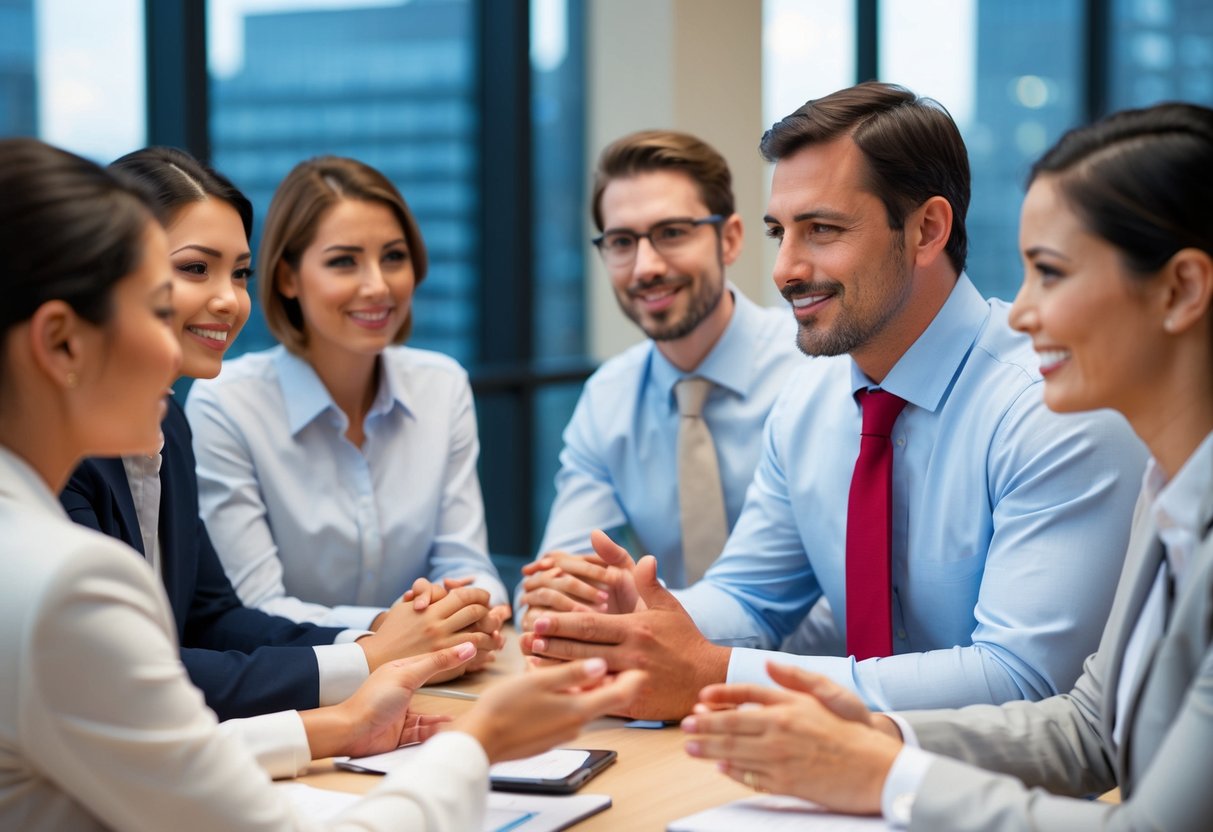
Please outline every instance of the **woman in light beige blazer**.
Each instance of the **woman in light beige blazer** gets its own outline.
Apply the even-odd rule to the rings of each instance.
[[[1101,829],[1208,830],[1213,824],[1213,438],[1213,110],[1192,105],[1168,104],[1117,114],[1068,134],[1034,166],[1023,208],[1020,235],[1025,274],[1010,320],[1032,337],[1041,359],[1046,404],[1059,412],[1112,408],[1124,415],[1151,453],[1118,592],[1099,647],[1072,692],[1038,702],[873,716],[859,701],[827,680],[773,665],[770,674],[784,689],[721,685],[704,688],[697,712],[684,721],[691,755],[718,760],[724,773],[757,789],[805,797],[840,811],[883,815],[895,825],[924,830]],[[1119,786],[1122,803],[1079,800]],[[760,708],[730,710],[745,701]]]
[[[157,448],[168,387],[179,367],[167,239],[135,182],[30,138],[0,141],[0,466],[0,830],[275,830],[320,828],[320,824],[295,815],[282,792],[270,788],[267,770],[293,772],[303,760],[361,743],[364,751],[387,750],[425,733],[407,710],[413,691],[430,676],[468,661],[476,652],[470,643],[384,665],[345,704],[218,725],[178,660],[173,621],[162,588],[146,563],[120,542],[70,522],[55,497],[82,456],[146,453]],[[506,681],[427,743],[411,770],[389,775],[376,790],[326,825],[334,829],[472,830],[481,826],[489,761],[533,754],[572,736],[592,716],[624,707],[638,689],[639,676],[597,688],[606,663],[593,660]],[[267,749],[268,734],[288,737]]]

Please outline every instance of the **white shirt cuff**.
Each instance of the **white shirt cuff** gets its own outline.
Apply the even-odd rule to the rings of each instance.
[[[301,716],[295,711],[285,711],[248,718],[227,720],[219,724],[220,731],[239,740],[254,756],[258,765],[274,779],[295,777],[307,768],[311,761],[311,753]]]
[[[319,674],[319,706],[335,705],[346,700],[367,678],[370,672],[365,652],[357,643],[351,643],[314,646]]]
[[[810,672],[821,674],[848,690],[856,690],[852,674],[853,661],[849,658],[818,656],[800,656],[750,648],[733,647],[727,675],[727,683],[750,683],[771,686],[776,685],[766,672],[766,664],[770,661],[792,665]]]
[[[332,644],[343,644],[354,643],[361,637],[372,634],[371,630],[356,628],[348,628],[338,633]]]
[[[917,748],[921,747],[916,734],[910,723],[901,716],[894,712],[884,712],[884,715],[896,724],[902,735],[903,744],[910,747]]]
[[[907,746],[903,747],[896,757],[883,786],[881,798],[882,813],[886,821],[895,829],[903,829],[909,826],[913,804],[927,771],[935,759],[935,755],[916,747]]]

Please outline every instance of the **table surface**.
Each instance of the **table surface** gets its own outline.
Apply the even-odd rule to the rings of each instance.
[[[751,796],[755,793],[718,772],[712,763],[694,759],[683,752],[683,735],[676,725],[657,729],[626,728],[624,719],[604,718],[589,724],[580,737],[566,747],[616,750],[617,761],[583,787],[581,792],[611,795],[612,807],[574,826],[580,832],[603,830],[664,830],[670,821],[737,799]],[[493,665],[474,676],[435,686],[439,689],[476,693],[498,678],[523,671],[524,663],[511,627],[507,632],[507,644]],[[380,776],[336,770],[330,760],[317,760],[299,781],[320,788],[365,794],[379,782]],[[470,708],[472,701],[432,695],[423,687],[414,700],[416,711],[455,716]],[[1102,800],[1119,803],[1118,789],[1102,796]]]
[[[564,744],[569,747],[617,750],[617,761],[583,787],[580,792],[611,795],[612,807],[574,826],[580,832],[599,830],[664,830],[669,821],[755,793],[717,772],[713,763],[693,759],[683,752],[683,734],[676,726],[654,729],[626,728],[624,719],[606,718],[592,722],[575,742]],[[320,788],[361,793],[371,790],[381,777],[335,770],[330,760],[315,761],[299,782]],[[524,664],[512,632],[505,648],[491,667],[472,677],[436,686],[440,689],[458,690],[475,693],[497,678],[522,671]],[[413,701],[416,711],[457,716],[472,705],[471,701],[428,695],[424,687]]]

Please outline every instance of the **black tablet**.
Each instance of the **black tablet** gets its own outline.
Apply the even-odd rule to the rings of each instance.
[[[586,750],[587,758],[572,772],[562,777],[554,779],[546,779],[539,777],[523,777],[503,776],[491,773],[491,786],[493,790],[500,791],[557,794],[569,794],[574,792],[616,760],[618,754],[612,750]]]

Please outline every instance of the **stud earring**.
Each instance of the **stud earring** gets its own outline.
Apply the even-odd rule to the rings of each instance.
[[[1176,325],[1173,317],[1167,317],[1164,321],[1164,330],[1169,333],[1174,333]]]
[[[79,381],[77,373],[74,371],[68,371],[66,378],[66,384],[69,389],[73,389],[77,387]]]

